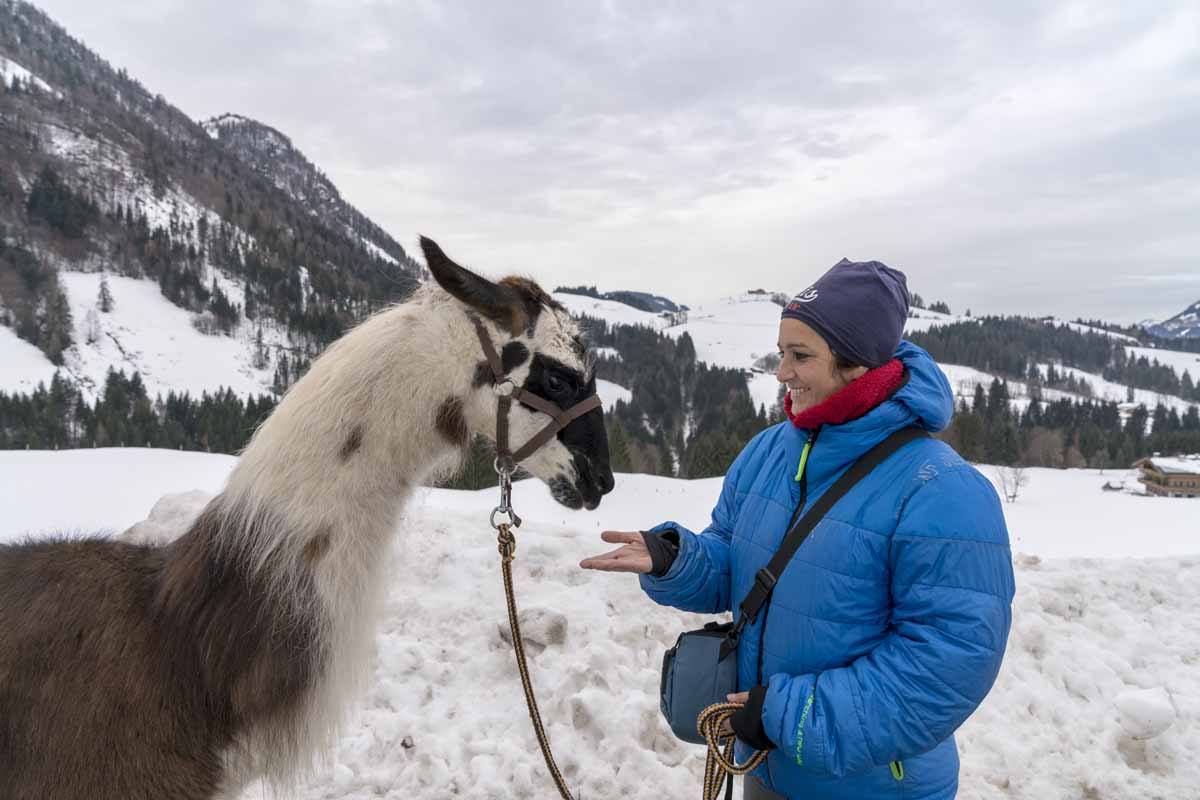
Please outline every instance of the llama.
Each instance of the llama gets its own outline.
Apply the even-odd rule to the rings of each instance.
[[[565,408],[595,393],[593,364],[575,323],[558,303],[527,278],[507,278],[495,284],[452,262],[431,240],[421,240],[435,282],[421,287],[405,302],[371,317],[328,348],[255,433],[223,488],[181,537],[159,548],[99,538],[38,540],[0,547],[0,796],[6,800],[210,800],[233,797],[250,781],[262,778],[285,790],[331,745],[346,710],[369,674],[374,630],[384,590],[388,549],[399,511],[415,486],[459,467],[474,433],[495,437],[498,400],[475,326],[481,320],[512,383]],[[522,464],[567,507],[594,509],[613,485],[602,413],[596,408],[574,420]],[[515,402],[508,419],[513,443],[527,441],[545,425],[547,416]]]

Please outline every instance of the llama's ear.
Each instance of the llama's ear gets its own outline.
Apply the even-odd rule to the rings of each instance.
[[[421,235],[420,242],[428,268],[439,285],[454,297],[509,330],[514,336],[519,334],[525,326],[526,316],[523,301],[518,292],[510,287],[492,282],[474,273],[451,260],[433,240]]]

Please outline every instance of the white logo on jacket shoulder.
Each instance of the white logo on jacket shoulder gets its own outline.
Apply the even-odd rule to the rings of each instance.
[[[810,287],[796,296],[792,302],[807,303],[811,302],[817,299],[818,295],[818,290],[814,287]]]

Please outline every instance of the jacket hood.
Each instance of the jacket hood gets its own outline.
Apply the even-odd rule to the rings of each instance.
[[[928,431],[934,433],[944,430],[949,424],[954,412],[954,395],[947,377],[926,350],[908,341],[901,341],[894,356],[902,361],[909,374],[908,382],[877,411],[891,404],[897,404],[910,414],[909,424],[915,422]]]

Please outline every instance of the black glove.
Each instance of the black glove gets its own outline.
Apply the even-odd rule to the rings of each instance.
[[[774,750],[777,746],[767,737],[762,721],[762,713],[767,687],[759,685],[750,689],[748,701],[730,717],[730,724],[738,739],[756,750]]]
[[[680,545],[678,532],[672,527],[659,532],[642,532],[643,540],[651,558],[652,565],[650,575],[654,577],[663,577],[669,570],[678,554]]]

